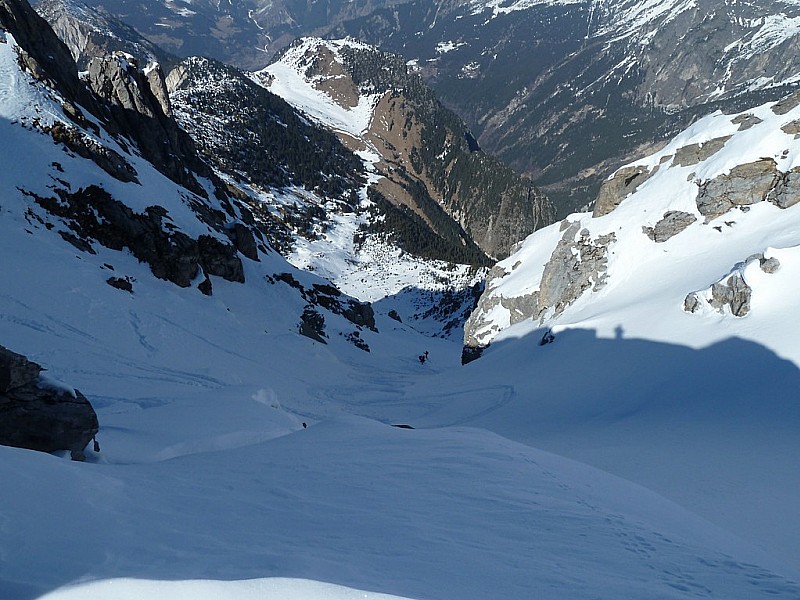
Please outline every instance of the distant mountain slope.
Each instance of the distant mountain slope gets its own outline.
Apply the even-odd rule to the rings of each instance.
[[[652,150],[696,119],[719,106],[738,110],[782,95],[799,81],[800,65],[796,59],[798,6],[792,2],[724,2],[720,0],[653,2],[647,0],[436,3],[422,0],[376,11],[371,15],[339,25],[330,35],[353,35],[415,60],[444,102],[467,121],[484,147],[536,181],[559,208],[561,217],[593,200],[601,180],[620,164]]]
[[[592,202],[603,178],[618,165],[653,150],[699,117],[715,109],[737,110],[779,97],[799,84],[800,7],[793,0],[734,2],[723,0],[610,0],[454,0],[440,3],[431,0],[351,2],[257,2],[240,5],[194,3],[190,9],[173,3],[124,2],[113,10],[153,41],[163,41],[173,53],[203,53],[251,69],[265,65],[274,52],[300,36],[344,37],[350,35],[412,60],[443,101],[466,121],[483,147],[532,179],[554,200],[561,217]]]
[[[46,19],[59,37],[70,49],[76,62],[81,70],[85,69],[91,59],[95,57],[110,54],[114,51],[123,51],[137,58],[141,63],[158,62],[166,69],[178,59],[144,38],[129,25],[124,24],[104,10],[102,6],[93,8],[76,0],[43,0],[35,5],[36,11]]]
[[[372,152],[376,180],[371,193],[379,208],[398,221],[403,217],[397,207],[409,209],[450,244],[464,247],[465,256],[459,262],[472,262],[469,238],[448,224],[449,217],[455,219],[484,252],[492,256],[505,256],[513,244],[529,232],[551,221],[553,210],[548,200],[528,180],[521,178],[497,160],[483,153],[469,131],[456,115],[444,108],[419,77],[409,72],[402,59],[352,41],[326,41],[310,38],[298,42],[277,58],[275,62],[257,75],[265,84],[299,108],[341,133],[357,150]],[[406,212],[409,223],[413,215]]]
[[[160,68],[147,63],[151,55],[140,52],[141,63],[124,51],[141,49],[141,39],[108,16],[77,3],[55,3],[59,11],[43,11],[58,18],[56,23],[74,55],[98,65],[105,64],[104,51],[115,51],[120,63],[141,64],[157,89],[160,109],[147,109],[174,131],[173,137],[187,141],[186,133],[177,131],[173,116],[191,136],[199,153],[227,183],[217,180],[216,186],[235,196],[249,227],[255,225],[271,245],[304,269],[317,271],[364,300],[380,300],[407,289],[385,309],[434,335],[460,336],[456,331],[473,305],[477,273],[467,266],[445,263],[443,259],[482,264],[488,260],[453,220],[431,201],[440,231],[447,231],[451,241],[442,238],[421,220],[408,222],[407,217],[385,219],[384,213],[367,200],[364,161],[340,143],[334,134],[315,124],[239,70],[208,59],[193,57],[175,65],[164,82]],[[161,148],[158,133],[140,138],[155,149]],[[74,32],[90,32],[95,43],[87,45]],[[106,24],[118,34],[111,35],[97,24]],[[196,167],[209,177],[206,163]],[[194,148],[191,161],[198,162]]]
[[[193,137],[208,160],[222,171],[237,175],[246,181],[265,187],[286,187],[290,184],[307,188],[323,195],[357,204],[357,192],[363,186],[362,163],[356,156],[345,149],[333,134],[308,123],[287,103],[254,82],[243,72],[209,59],[193,57],[182,62],[169,72],[166,83],[179,123]]]

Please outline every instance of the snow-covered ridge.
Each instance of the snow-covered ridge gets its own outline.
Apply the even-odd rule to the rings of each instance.
[[[717,112],[694,123],[659,152],[621,168],[607,183],[605,200],[599,200],[595,214],[577,214],[528,238],[517,253],[499,264],[479,307],[468,325],[468,342],[480,345],[510,337],[518,337],[543,326],[555,331],[571,327],[591,327],[612,338],[621,330],[628,336],[700,347],[734,336],[755,341],[800,365],[800,350],[795,342],[800,330],[789,306],[800,291],[794,275],[800,239],[800,209],[795,182],[800,164],[800,141],[797,136],[800,110],[795,96],[782,103],[763,105],[739,114],[727,115]],[[725,294],[733,295],[736,287],[746,286],[747,310],[723,308]],[[716,286],[716,310],[694,312],[685,305],[692,293],[710,305],[712,286]],[[568,256],[571,249],[579,276],[560,272],[556,257]],[[758,267],[774,256],[781,266],[768,265],[769,273]],[[619,189],[613,202],[607,202],[611,189]]]
[[[344,47],[357,49],[367,49],[372,48],[351,38],[336,40],[324,40],[317,38],[305,38],[301,43],[291,46],[277,61],[255,74],[255,80],[302,111],[318,123],[331,129],[357,137],[362,136],[369,126],[375,106],[380,98],[379,94],[358,95],[355,105],[349,105],[326,90],[320,89],[319,84],[329,78],[322,75],[309,73],[312,63],[322,47],[331,52],[334,60],[343,63],[339,50]]]
[[[634,36],[651,35],[648,28],[655,24],[662,26],[673,20],[680,14],[697,6],[697,0],[620,0],[614,1],[592,0],[592,11],[600,17],[600,26],[592,32],[592,36],[611,36],[614,41]]]
[[[492,18],[518,11],[526,10],[535,6],[546,5],[565,5],[582,3],[586,0],[470,0],[469,5],[472,14],[479,14],[488,10],[492,11]]]

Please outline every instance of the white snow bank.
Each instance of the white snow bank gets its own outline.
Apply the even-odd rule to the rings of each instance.
[[[39,600],[140,600],[144,598],[151,600],[307,600],[311,598],[318,600],[400,600],[398,596],[360,591],[336,585],[300,579],[280,578],[271,578],[235,581],[190,580],[186,581],[155,581],[121,578],[74,585],[47,594]]]

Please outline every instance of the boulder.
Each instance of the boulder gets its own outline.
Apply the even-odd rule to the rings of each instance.
[[[726,136],[713,139],[701,144],[699,143],[692,144],[682,147],[676,151],[674,158],[673,164],[679,166],[688,166],[696,164],[709,158],[723,148],[725,144],[732,136]]]
[[[763,201],[776,186],[780,176],[776,162],[770,157],[749,163],[738,165],[725,174],[700,184],[696,201],[699,212],[709,220],[726,213],[732,208],[750,205]]]
[[[4,394],[11,390],[25,385],[37,379],[42,369],[37,363],[30,361],[22,355],[13,352],[0,345],[0,394]]]
[[[697,220],[697,217],[693,214],[681,211],[669,211],[663,215],[662,219],[658,221],[654,227],[643,226],[643,231],[650,239],[657,243],[661,243],[666,241],[681,232]]]
[[[749,313],[752,290],[744,280],[740,273],[734,273],[724,282],[719,282],[712,285],[711,290],[711,298],[709,302],[711,306],[720,312],[727,306],[731,313],[737,317],[741,317],[745,316]]]
[[[762,122],[762,119],[750,113],[744,113],[746,114],[741,114],[734,118],[731,122],[739,125],[739,131],[743,131],[749,129],[754,126]]]
[[[78,391],[48,380],[41,375],[41,366],[0,345],[0,444],[10,446],[46,452],[69,450],[74,460],[85,460],[84,449],[96,434],[99,427],[96,413],[86,397]]]

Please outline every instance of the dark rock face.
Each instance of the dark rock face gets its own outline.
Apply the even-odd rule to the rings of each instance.
[[[0,444],[46,452],[69,450],[74,460],[85,460],[84,449],[97,432],[99,427],[96,413],[84,395],[78,391],[49,385],[40,376],[41,366],[20,355],[0,346]]]
[[[236,222],[229,233],[238,251],[248,258],[255,261],[260,261],[258,254],[258,244],[252,231],[246,225]]]
[[[148,264],[156,277],[170,281],[182,287],[188,287],[197,275],[200,267],[208,274],[220,276],[230,281],[244,282],[243,267],[234,247],[208,235],[202,235],[196,240],[179,231],[171,231],[163,220],[168,214],[166,210],[156,206],[150,207],[142,214],[136,213],[98,186],[92,185],[72,193],[57,190],[59,199],[34,196],[36,202],[51,213],[66,219],[79,239],[90,245],[93,239],[109,249],[120,250],[127,248],[139,260]]]
[[[299,333],[316,341],[327,344],[324,326],[325,325],[324,316],[317,311],[311,304],[305,307],[301,317],[301,322],[299,328]]]
[[[134,182],[138,183],[137,172],[120,154],[99,144],[84,134],[77,127],[70,127],[60,123],[56,123],[51,127],[45,127],[44,131],[50,134],[54,142],[62,144],[80,156],[92,160],[107,173],[122,182]]]
[[[234,247],[208,235],[200,235],[197,242],[199,256],[198,260],[207,274],[219,276],[229,281],[244,283],[245,279],[241,261],[238,257]]]
[[[85,105],[90,103],[89,95],[77,78],[77,67],[68,48],[62,43],[43,18],[38,15],[25,0],[0,0],[0,28],[10,32],[23,50],[20,55],[20,61],[31,73],[35,78],[63,92],[73,99]]]
[[[366,327],[371,330],[377,332],[373,307],[368,303],[363,303],[351,298],[346,297],[334,286],[326,284],[313,284],[311,289],[306,288],[289,273],[282,273],[274,275],[274,280],[281,281],[298,290],[303,298],[309,303],[302,317],[303,323],[307,323],[307,327],[311,327],[310,331],[315,330],[317,319],[309,313],[313,312],[321,318],[323,317],[313,309],[316,307],[321,307],[335,314],[339,314],[358,327]],[[301,333],[306,334],[301,327]],[[313,339],[317,338],[309,335]]]
[[[194,177],[194,173],[211,178],[211,169],[198,158],[193,142],[171,117],[172,113],[161,68],[156,66],[147,70],[147,74],[139,70],[135,58],[120,53],[116,55],[93,59],[88,66],[88,78],[91,89],[109,106],[113,123],[118,127],[118,132],[128,136],[136,142],[145,158],[171,180],[202,196],[206,196],[206,192]]]

